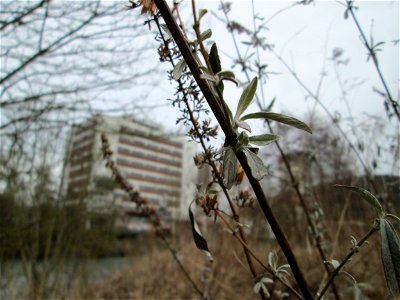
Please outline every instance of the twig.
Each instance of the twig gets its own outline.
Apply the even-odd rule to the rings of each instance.
[[[201,53],[204,59],[208,69],[211,75],[213,75],[213,71],[211,65],[208,55],[207,51],[205,49],[204,44],[201,38],[200,25],[197,15],[196,9],[195,0],[192,0],[192,12],[194,20],[193,30],[194,29],[196,34],[196,38],[197,38],[199,44]]]
[[[298,183],[293,173],[289,162],[285,154],[278,141],[276,141],[275,144],[276,145],[284,163],[285,167],[288,171],[291,184],[294,189],[306,216],[307,223],[311,230],[315,243],[316,247],[321,258],[323,262],[327,260],[320,241],[317,237],[317,233],[314,224],[311,219],[309,209],[307,204],[303,196],[300,191]],[[261,103],[265,103],[263,89],[261,85],[262,97],[261,101],[256,93],[257,104],[261,110],[265,110],[265,105]],[[232,31],[231,34],[235,47],[236,53],[241,61],[241,56],[237,42]],[[336,285],[332,282],[332,289],[336,299],[339,299],[339,295],[337,291]],[[250,76],[247,67],[243,65],[243,70],[246,76],[248,81],[250,81]],[[329,277],[331,275],[331,271],[328,266],[324,263],[325,269]],[[224,10],[225,19],[228,24],[230,23],[228,14]],[[254,3],[252,0],[252,4],[253,20],[255,19],[255,14]],[[258,51],[258,47],[256,47],[257,53],[257,60],[260,65],[260,59]],[[275,133],[274,132],[268,121],[267,124],[271,133]],[[256,32],[256,24],[254,20],[253,29],[255,35]]]
[[[172,255],[174,259],[185,276],[192,286],[203,299],[204,295],[202,291],[193,280],[188,272],[177,255],[175,250],[170,244],[166,238],[162,231],[161,231],[156,226],[156,230],[157,236],[159,236],[162,240]]]
[[[233,219],[237,222],[241,222],[239,216],[233,204],[229,194],[224,183],[223,184],[223,179],[214,161],[207,155],[205,155],[206,160],[211,167],[219,184],[222,189],[225,196],[228,202],[233,215]],[[183,95],[183,100],[187,109],[189,116],[191,122],[202,147],[204,152],[206,153],[207,147],[198,126],[192,110],[189,104],[189,101],[187,97],[186,91],[183,87],[183,84],[180,78],[177,80],[179,87],[179,89]],[[249,252],[246,247],[243,247],[244,253],[251,272],[254,278],[257,274],[250,256]],[[167,47],[167,43],[165,39],[161,30],[159,22],[157,16],[155,16],[154,20],[158,28],[159,33],[162,39],[165,46]],[[239,234],[242,240],[247,244],[247,242],[242,228],[239,228]],[[169,59],[173,67],[175,67],[172,56],[170,52],[168,52]],[[263,300],[266,299],[263,291],[260,291],[260,295]],[[179,14],[179,10],[175,7],[175,11]]]
[[[379,191],[370,174],[370,170],[369,170],[367,165],[361,156],[360,153],[340,126],[338,122],[335,122],[335,118],[327,106],[323,104],[320,98],[308,88],[303,81],[299,78],[295,72],[281,56],[272,49],[270,49],[271,52],[285,67],[297,82],[318,105],[319,105],[332,121],[333,125],[334,125],[353,151],[365,172],[368,181],[371,185],[376,195],[380,195]]]
[[[29,9],[25,12],[22,13],[15,18],[9,21],[3,21],[1,22],[0,31],[1,31],[8,27],[8,26],[12,24],[16,24],[23,23],[23,18],[31,14],[38,9],[44,5],[44,4],[50,2],[47,0],[42,0],[34,6]]]
[[[354,254],[358,252],[358,248],[362,246],[369,237],[374,233],[379,230],[379,227],[374,225],[366,235],[358,242],[356,246],[352,248],[352,249],[347,255],[337,268],[332,272],[331,276],[321,291],[322,292],[319,292],[317,296],[317,300],[320,300],[323,296],[334,279],[339,273],[340,271],[350,259]]]
[[[325,263],[327,260],[326,256],[322,248],[321,241],[319,237],[313,221],[312,222],[310,211],[306,201],[303,196],[299,188],[299,184],[294,175],[291,167],[286,155],[280,145],[277,140],[275,143],[281,156],[291,181],[293,189],[294,189],[302,207],[305,214],[308,225],[311,230],[312,235],[315,242],[315,244],[328,276],[333,275],[328,265]],[[332,280],[332,289],[335,299],[340,299],[335,283]],[[271,133],[275,133],[274,132],[269,122],[267,124]]]
[[[149,205],[147,199],[142,198],[139,193],[133,189],[133,188],[120,172],[114,161],[112,159],[112,152],[107,138],[105,134],[102,134],[102,150],[104,158],[106,161],[106,165],[112,172],[113,176],[115,180],[128,195],[131,201],[137,204],[141,216],[151,219],[151,223],[154,227],[158,236],[162,239],[168,249],[184,275],[191,284],[198,294],[203,298],[203,292],[197,285],[181,262],[176,254],[176,250],[172,248],[170,244],[167,240],[162,230],[160,230],[160,218],[155,208]]]
[[[381,82],[386,92],[387,97],[392,107],[395,114],[399,120],[400,122],[400,113],[398,109],[398,105],[399,105],[393,98],[391,94],[385,79],[384,78],[380,67],[378,61],[375,50],[373,49],[373,45],[370,45],[366,37],[354,12],[353,5],[352,6],[353,1],[346,0],[347,8],[347,9],[350,13],[354,21],[363,41],[364,46],[366,47],[371,57]]]
[[[236,137],[234,133],[229,120],[229,116],[225,115],[219,104],[220,102],[214,87],[210,85],[207,81],[201,78],[201,72],[190,48],[179,27],[176,23],[167,4],[164,0],[154,0],[159,10],[183,56],[188,66],[200,88],[204,96],[216,117],[221,127],[225,134],[227,144],[234,148],[237,142]],[[306,299],[313,299],[306,282],[291,248],[284,234],[269,205],[259,182],[253,177],[244,152],[237,152],[236,155],[243,168],[259,202],[260,206],[272,229],[282,250],[285,255],[300,289]]]
[[[277,279],[291,291],[294,295],[300,299],[304,298],[284,280],[277,276],[276,275],[274,271],[263,263],[254,253],[241,238],[241,237],[237,235],[235,230],[230,224],[223,216],[219,210],[215,211],[222,221],[228,228],[232,233],[233,236],[247,249],[250,254],[263,268]]]

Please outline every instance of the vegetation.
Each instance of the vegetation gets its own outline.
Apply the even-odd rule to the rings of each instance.
[[[77,109],[81,92],[123,86],[133,78],[139,79],[143,73],[123,74],[115,81],[94,84],[97,72],[79,62],[64,70],[63,64],[32,66],[47,58],[75,56],[77,51],[67,47],[65,52],[57,52],[74,39],[103,40],[116,38],[112,33],[133,30],[127,25],[120,26],[114,17],[122,13],[117,5],[103,6],[99,3],[74,7],[71,11],[57,5],[53,8],[64,18],[77,25],[66,30],[53,20],[51,1],[42,1],[25,9],[10,10],[0,26],[6,37],[13,37],[28,22],[38,37],[32,54],[11,56],[6,48],[1,53],[3,59],[16,62],[2,71],[3,92],[1,106],[6,113],[6,122],[0,127],[7,142],[1,148],[1,179],[5,185],[0,196],[0,253],[2,270],[12,260],[20,261],[27,287],[23,297],[37,299],[58,297],[80,299],[92,298],[117,299],[137,298],[272,299],[333,299],[400,298],[400,242],[397,234],[400,223],[398,216],[400,177],[396,175],[379,175],[375,173],[380,155],[384,156],[396,174],[399,155],[399,104],[391,93],[379,64],[378,55],[382,43],[367,39],[358,19],[353,1],[342,1],[344,17],[353,20],[382,86],[378,91],[387,115],[368,119],[367,125],[385,119],[390,132],[383,146],[353,138],[365,133],[349,119],[351,135],[340,117],[326,105],[321,96],[322,74],[316,92],[312,91],[284,58],[265,39],[267,24],[257,13],[252,0],[253,29],[230,19],[231,3],[222,3],[216,18],[225,24],[235,46],[236,56],[232,69],[226,69],[222,58],[225,48],[218,40],[210,42],[213,30],[203,28],[209,15],[206,8],[198,9],[196,1],[191,1],[189,23],[184,23],[182,5],[175,0],[171,9],[164,0],[130,1],[123,14],[138,16],[137,5],[147,17],[145,24],[155,30],[159,59],[169,67],[168,78],[176,90],[171,104],[182,113],[176,122],[188,128],[188,138],[197,143],[201,150],[194,158],[194,168],[208,168],[210,175],[198,184],[196,194],[188,209],[188,222],[175,224],[173,234],[168,237],[156,208],[129,184],[114,162],[107,135],[101,135],[104,159],[114,178],[96,178],[97,194],[111,190],[118,184],[138,207],[139,214],[153,225],[155,234],[121,241],[112,230],[112,215],[88,214],[82,201],[69,205],[64,204],[60,180],[54,180],[48,158],[52,151],[46,143],[49,139],[41,130],[52,130],[53,122],[43,122],[51,113],[68,110],[70,106],[60,100],[60,96],[71,93],[77,97],[70,107]],[[266,100],[265,84],[272,75],[260,57],[262,51],[267,52],[280,62],[321,113],[312,112],[302,121],[291,116],[291,112],[279,113],[274,110],[276,99]],[[134,260],[109,277],[97,282],[72,288],[62,280],[64,263],[79,258],[89,259],[117,255],[133,256]],[[45,82],[29,79],[43,72],[58,76],[68,74],[81,81],[83,72],[91,72],[85,86],[71,91],[67,85],[49,82],[49,91],[40,88]],[[101,16],[110,20],[110,29],[100,26],[76,36],[77,32]],[[227,101],[227,92],[234,85],[243,89],[233,105]],[[48,23],[51,29],[61,34],[59,38],[46,44],[43,39]],[[340,50],[336,48],[331,59],[334,68],[345,63]],[[136,56],[130,55],[118,66],[111,64],[106,73],[135,62]],[[125,54],[130,51],[95,47],[100,52]],[[23,91],[31,82],[38,85],[32,95]],[[349,110],[346,87],[342,85],[341,95]],[[245,52],[237,43],[239,33],[244,37]],[[28,137],[34,146],[31,152],[22,137]],[[87,9],[88,19],[79,18],[82,8]],[[313,1],[301,1],[292,5],[308,5]],[[4,286],[13,281],[6,276]],[[224,143],[220,146],[217,139],[222,137]],[[38,99],[40,106],[30,105]],[[21,115],[13,116],[15,109]]]

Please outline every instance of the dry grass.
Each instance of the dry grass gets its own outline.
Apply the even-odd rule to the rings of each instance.
[[[81,294],[81,298],[124,299],[194,299],[199,297],[186,279],[168,251],[159,247],[159,245],[153,245],[134,265],[128,266],[102,283],[90,288]],[[189,235],[185,234],[176,243],[180,259],[187,268],[191,276],[201,289],[208,292],[212,298],[225,299],[257,299],[257,295],[252,292],[252,278],[236,258],[234,253],[238,253],[241,260],[245,263],[240,250],[237,245],[228,234],[224,234],[210,243],[215,260],[211,265],[202,253],[196,249]]]
[[[75,294],[72,298],[99,299],[198,299],[199,297],[184,277],[168,251],[157,242],[147,242],[147,250],[134,265],[128,265],[102,283]],[[216,230],[219,226],[211,224],[207,234],[215,260],[210,267],[203,254],[195,248],[190,236],[190,232],[182,231],[179,240],[172,241],[178,250],[179,256],[195,281],[201,289],[210,295],[212,299],[259,299],[258,295],[252,291],[253,282],[239,244],[228,233],[218,232],[212,234],[210,229]],[[364,246],[361,250],[348,265],[345,270],[352,274],[361,285],[365,296],[371,299],[390,299],[383,275],[379,254],[378,234],[370,240],[369,245]],[[319,285],[325,273],[320,261],[315,251],[310,253],[300,242],[294,249],[311,288],[315,294],[318,289]],[[358,238],[369,229],[358,226],[352,227],[347,225],[342,233],[335,253],[328,259],[336,259],[340,261],[346,254],[351,246],[348,237],[351,233]],[[353,299],[352,282],[345,276],[341,275],[335,281],[345,299]],[[269,250],[278,249],[274,241],[258,240],[256,249],[257,255],[265,261]],[[249,242],[254,246],[257,242],[253,240]],[[327,299],[332,299],[332,295],[327,294]],[[285,262],[280,254],[281,264]],[[331,223],[331,230],[334,231],[335,227]]]

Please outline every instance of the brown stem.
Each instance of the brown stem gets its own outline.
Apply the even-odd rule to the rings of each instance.
[[[192,286],[196,291],[203,299],[204,295],[202,291],[193,280],[190,275],[186,269],[182,264],[179,258],[176,253],[176,250],[173,248],[171,246],[167,240],[163,232],[161,231],[156,227],[156,231],[158,236],[162,239],[167,248],[170,252],[176,262],[188,281],[190,282]]]
[[[347,255],[338,267],[332,272],[331,276],[321,291],[322,292],[319,292],[317,300],[321,300],[323,296],[327,290],[329,286],[333,281],[334,277],[338,275],[340,271],[353,255],[358,252],[358,248],[362,246],[369,237],[375,232],[379,230],[379,227],[378,227],[374,225],[370,230],[357,244]]]
[[[278,280],[290,290],[294,295],[300,299],[304,298],[284,280],[277,276],[276,275],[274,271],[263,263],[241,238],[241,237],[236,234],[235,230],[223,216],[220,211],[217,210],[215,211],[222,221],[228,228],[232,233],[235,238],[243,245],[243,247],[247,249],[249,254],[268,272],[275,278]]]
[[[300,191],[298,182],[293,174],[292,169],[286,155],[283,150],[278,141],[275,142],[275,143],[281,156],[285,166],[288,173],[293,187],[296,193],[305,214],[309,228],[311,229],[312,234],[315,241],[315,244],[328,276],[331,276],[332,273],[329,267],[326,263],[327,259],[324,252],[322,248],[321,242],[316,229],[312,220],[308,205],[301,192]],[[332,290],[336,299],[340,299],[340,297],[335,284],[332,280]],[[275,133],[274,132],[269,122],[267,122],[268,127],[271,133]]]
[[[195,0],[192,0],[192,10],[194,21],[193,29],[195,30],[197,40],[199,44],[200,48],[200,50],[205,61],[208,69],[211,75],[213,75],[213,71],[211,66],[207,51],[205,49],[203,41],[201,39],[200,24],[198,19],[197,18],[196,8],[195,4]]]
[[[237,142],[236,135],[233,130],[230,123],[229,116],[225,115],[219,103],[218,95],[213,87],[205,80],[200,77],[201,73],[200,69],[186,40],[172,15],[168,5],[164,0],[154,0],[165,22],[181,52],[181,53],[197,83],[221,127],[225,134],[227,144],[234,148]],[[253,177],[244,152],[237,152],[236,155],[244,170],[254,191],[263,212],[269,223],[282,250],[285,255],[300,289],[303,294],[305,299],[312,299],[312,297],[304,277],[298,265],[297,261],[289,244],[267,201],[266,197],[258,181]]]
[[[142,216],[148,218],[150,222],[153,226],[157,234],[157,236],[161,238],[177,263],[179,267],[187,279],[191,284],[198,294],[203,298],[203,293],[202,291],[193,280],[190,275],[181,262],[176,253],[176,250],[171,246],[166,238],[164,233],[160,229],[159,222],[160,218],[156,210],[148,206],[148,201],[140,196],[139,192],[135,191],[122,174],[112,159],[112,154],[107,136],[104,134],[102,134],[102,150],[104,158],[106,162],[106,166],[109,168],[113,175],[114,179],[120,186],[128,195],[131,201],[137,204],[137,206],[141,208],[143,213]],[[154,218],[152,221],[152,216]]]
[[[206,158],[214,173],[217,179],[218,183],[222,189],[232,212],[233,218],[236,222],[240,222],[240,218],[234,206],[224,183],[223,184],[223,179],[214,161],[207,155]],[[181,79],[178,79],[179,90],[182,91],[183,96],[183,100],[188,111],[190,120],[196,132],[196,136],[197,136],[203,149],[203,151],[207,152],[207,147],[198,126],[192,110],[189,104],[189,100],[188,99],[184,88]],[[256,278],[257,274],[249,252],[248,248],[243,246],[244,253],[252,275]],[[155,17],[154,20],[157,26],[164,43],[166,46],[166,42],[163,36],[157,17]],[[242,228],[239,228],[239,233],[240,237],[244,242],[247,246],[247,242]],[[171,53],[168,54],[171,64],[175,67]],[[260,295],[263,300],[266,299],[264,294],[261,289]],[[179,16],[179,10],[176,8],[175,10]]]
[[[299,78],[295,72],[282,57],[271,48],[270,50],[273,55],[281,62],[293,77],[296,81],[307,93],[323,110],[328,116],[332,121],[332,123],[337,129],[343,138],[348,144],[351,150],[353,151],[361,165],[364,170],[366,178],[371,185],[375,193],[375,194],[379,195],[379,198],[382,199],[382,197],[379,192],[378,188],[374,181],[370,171],[366,163],[359,152],[356,147],[349,138],[348,136],[341,127],[338,122],[335,121],[335,118],[330,109],[325,105],[323,103],[320,98],[307,87],[303,81]]]
[[[384,89],[385,89],[386,95],[393,109],[394,114],[396,115],[399,121],[400,121],[400,113],[398,110],[398,104],[393,98],[390,92],[385,79],[384,78],[380,67],[378,61],[375,50],[373,49],[374,45],[369,44],[364,32],[361,27],[357,18],[354,12],[353,6],[351,1],[346,0],[347,8],[351,15],[354,21],[363,41],[363,43],[367,49],[372,58],[374,65]]]

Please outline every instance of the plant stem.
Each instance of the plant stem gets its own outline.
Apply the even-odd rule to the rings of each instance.
[[[299,288],[302,292],[305,299],[312,299],[312,297],[302,273],[300,269],[296,259],[286,237],[283,232],[278,222],[273,213],[259,182],[251,174],[251,170],[247,162],[246,155],[242,152],[237,153],[237,157],[243,168],[258,200],[260,206],[265,216],[268,221],[275,236],[290,266],[294,276],[298,284]]]
[[[292,186],[295,190],[305,214],[308,224],[311,229],[316,245],[316,247],[323,262],[326,271],[329,277],[331,275],[331,271],[328,266],[324,263],[327,260],[321,245],[321,243],[317,236],[315,227],[311,219],[310,214],[307,203],[304,198],[299,189],[298,183],[293,173],[289,162],[285,154],[278,141],[275,142],[275,143],[281,156],[285,166],[289,174]],[[261,85],[262,98],[261,101],[256,93],[257,104],[261,110],[265,110],[264,102],[265,104],[263,89]],[[236,52],[240,61],[243,62],[236,39],[232,31],[231,30],[231,35],[234,43]],[[340,299],[336,286],[333,281],[332,288],[335,298],[336,299]],[[248,70],[245,64],[243,64],[243,70],[246,76],[248,81],[250,81],[250,77],[248,73]],[[230,23],[228,15],[226,11],[224,11],[225,20],[228,25]],[[252,1],[253,20],[255,20],[255,14],[254,1]],[[262,64],[260,62],[258,47],[256,47],[257,53],[257,60],[258,64]],[[255,21],[253,21],[253,29],[255,35],[257,32]],[[270,132],[274,133],[271,126],[269,122],[267,122]],[[261,81],[261,74],[259,74],[260,79]]]
[[[351,15],[354,21],[363,41],[363,43],[367,49],[369,53],[372,58],[374,65],[379,77],[386,92],[386,95],[392,107],[395,114],[399,120],[400,122],[400,114],[398,110],[398,104],[393,98],[390,92],[385,79],[384,78],[377,59],[375,50],[373,48],[374,45],[370,45],[364,33],[354,12],[352,4],[352,1],[346,0],[347,8]]]
[[[296,193],[305,214],[309,228],[310,228],[317,249],[326,271],[328,276],[332,276],[332,272],[327,264],[325,263],[327,260],[326,256],[322,248],[321,242],[314,224],[312,220],[308,205],[301,192],[300,191],[298,182],[293,174],[292,169],[286,155],[277,140],[275,143],[281,156],[287,171],[291,180],[292,186]],[[336,299],[340,299],[335,283],[332,280],[332,290]],[[271,133],[275,133],[274,132],[269,122],[267,124]]]
[[[200,77],[201,73],[200,69],[186,40],[172,15],[167,3],[163,0],[154,0],[159,10],[183,56],[198,85],[225,134],[227,144],[234,148],[237,142],[236,135],[233,130],[230,123],[229,116],[225,115],[223,110],[219,104],[220,102],[214,87],[205,80]],[[244,152],[237,152],[236,155],[244,170],[254,191],[263,212],[269,223],[282,250],[285,255],[300,289],[305,299],[312,299],[312,297],[300,268],[289,244],[267,201],[266,197],[258,181],[253,177]]]
[[[204,295],[202,291],[193,280],[188,272],[182,264],[176,253],[176,250],[172,248],[162,231],[160,231],[156,226],[156,230],[157,234],[162,240],[178,265],[182,272],[195,290],[203,299]]]
[[[336,276],[338,275],[340,271],[350,259],[354,254],[358,252],[358,248],[361,247],[370,236],[377,231],[379,231],[379,227],[375,226],[373,226],[367,234],[357,243],[356,247],[352,248],[352,249],[347,255],[338,267],[332,272],[331,276],[321,291],[322,292],[319,292],[317,296],[317,300],[320,300],[323,296],[327,290],[329,286],[335,277]]]
[[[233,215],[233,219],[237,222],[240,222],[240,218],[233,204],[225,185],[224,185],[222,177],[214,161],[207,155],[206,156],[207,162],[211,167],[217,179],[218,183],[222,189],[225,196],[228,202]],[[207,151],[207,147],[198,126],[192,110],[189,104],[189,101],[181,80],[182,79],[177,80],[179,88],[183,95],[183,100],[188,111],[190,120],[195,130],[203,150],[205,152]],[[249,252],[248,247],[243,246],[244,253],[252,275],[256,278],[257,274]],[[159,22],[157,16],[154,19],[158,28],[160,34],[165,45],[167,45],[166,41],[162,33]],[[248,245],[242,228],[239,228],[239,233],[240,237],[246,245]],[[171,54],[169,52],[168,56],[173,67],[175,67]],[[260,295],[263,300],[266,299],[264,294],[261,289]],[[179,15],[179,11],[180,10],[176,9],[177,14]]]
[[[202,39],[201,41],[201,36],[199,20],[198,21],[196,10],[195,0],[192,0],[192,10],[194,21],[193,29],[195,30],[197,40],[199,44],[201,53],[204,59],[208,69],[211,75],[214,75],[211,65],[208,55],[207,50],[206,52]]]
[[[121,188],[127,193],[130,198],[130,200],[138,206],[143,207],[148,207],[147,199],[142,198],[137,191],[134,191],[132,186],[128,183],[112,159],[112,153],[113,152],[109,151],[110,147],[108,139],[105,134],[102,134],[102,151],[106,162],[106,166],[110,169],[113,175],[116,182],[120,184]],[[151,209],[145,210],[143,211],[146,212],[143,216],[148,218],[150,222],[153,226],[157,234],[157,236],[161,238],[177,263],[179,267],[185,276],[199,295],[203,298],[203,293],[202,291],[193,280],[188,272],[183,265],[179,259],[176,254],[176,250],[172,248],[165,236],[159,225],[159,217],[156,211],[152,211]],[[151,217],[152,215],[156,217],[157,221],[151,221]]]
[[[303,299],[303,297],[285,281],[283,280],[278,276],[276,276],[275,272],[270,268],[264,264],[248,246],[241,238],[241,237],[236,234],[235,230],[223,216],[220,211],[217,210],[215,211],[222,221],[228,228],[232,233],[233,236],[247,249],[250,254],[263,268],[277,279],[291,291],[294,295],[300,299]]]
[[[281,62],[293,77],[296,81],[307,93],[323,110],[328,116],[332,121],[332,123],[337,129],[341,135],[348,144],[351,150],[353,151],[361,165],[364,170],[366,178],[371,185],[376,195],[380,195],[378,188],[373,179],[370,171],[366,163],[359,152],[354,144],[352,143],[347,135],[341,127],[338,122],[335,121],[335,117],[325,104],[324,105],[320,98],[308,88],[303,81],[299,78],[295,72],[281,56],[272,49],[270,49],[271,53]],[[380,200],[383,197],[379,196]]]

